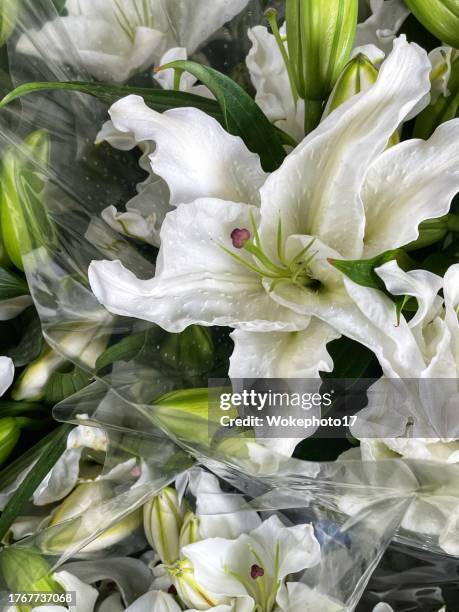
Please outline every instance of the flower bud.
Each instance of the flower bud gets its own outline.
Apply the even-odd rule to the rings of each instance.
[[[42,551],[53,554],[61,553],[73,547],[78,549],[78,542],[82,542],[93,534],[104,528],[110,522],[103,504],[114,498],[113,486],[107,481],[101,480],[96,482],[79,484],[57,509],[50,522],[49,527],[56,527],[45,534],[41,544]],[[119,543],[136,531],[141,524],[141,510],[136,510],[101,533],[101,534],[79,551],[85,553],[100,551]],[[62,529],[57,527],[62,523]]]
[[[319,101],[327,99],[338,77],[349,58],[356,32],[358,12],[358,0],[287,0],[286,9],[287,39],[290,62],[295,86],[300,97],[306,100]]]
[[[195,372],[195,371],[204,372],[209,371],[213,365],[214,359],[214,351],[212,338],[208,329],[197,325],[192,325],[179,334],[170,334],[163,343],[160,351],[163,362],[180,371]]]
[[[18,546],[11,546],[3,549],[0,553],[0,565],[1,573],[8,589],[11,592],[47,592],[64,593],[63,589],[50,575],[51,568],[48,562],[41,556],[37,550],[28,548],[21,548]]]
[[[440,40],[456,48],[459,48],[459,3],[455,0],[406,0],[407,6],[424,27]]]
[[[195,578],[192,563],[187,559],[183,559],[175,564],[173,567],[169,568],[169,572],[171,576],[178,595],[187,607],[198,610],[207,610],[221,604],[229,603],[228,598],[216,595],[209,592],[200,585]]]
[[[17,419],[11,417],[8,417],[0,419],[0,466],[4,463],[16,445],[20,435],[20,428]]]
[[[179,548],[182,549],[183,547],[196,542],[200,539],[199,532],[199,518],[191,511],[186,513],[180,533],[179,544]]]
[[[366,55],[360,53],[349,61],[340,75],[332,92],[329,98],[323,117],[325,117],[342,104],[355,95],[370,88],[376,82],[379,73],[377,68]]]
[[[406,246],[403,250],[410,251],[419,250],[443,240],[450,231],[459,231],[459,217],[453,214],[449,214],[440,218],[428,220],[421,223],[419,227],[419,235],[417,239]]]
[[[145,504],[143,508],[143,517],[145,534],[150,545],[158,554],[162,562],[167,565],[172,564],[178,560],[180,551],[179,542],[180,531],[182,527],[184,511],[183,506],[179,501],[177,491],[171,487],[167,487]]]
[[[3,46],[9,38],[15,27],[18,13],[18,0],[2,0],[0,4],[0,46]]]
[[[43,130],[38,130],[29,135],[24,141],[22,150],[15,149],[7,151],[3,158],[0,179],[2,187],[0,201],[0,224],[3,246],[9,258],[17,268],[23,269],[22,255],[42,246],[48,250],[56,244],[56,233],[54,224],[49,215],[43,200],[43,195],[46,185],[47,179],[34,165],[46,166],[49,160],[50,142],[47,132]]]

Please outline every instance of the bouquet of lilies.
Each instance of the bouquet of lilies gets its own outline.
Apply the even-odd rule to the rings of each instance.
[[[9,612],[72,610],[79,612],[172,612],[206,610],[224,612],[454,611],[459,592],[445,572],[426,601],[422,570],[408,589],[395,577],[378,589],[374,578],[394,547],[455,565],[459,556],[459,127],[459,3],[452,0],[0,0],[0,609]],[[294,396],[302,398],[302,407],[284,406]]]

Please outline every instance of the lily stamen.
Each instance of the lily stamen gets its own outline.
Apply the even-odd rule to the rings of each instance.
[[[277,233],[277,255],[281,265],[272,260],[263,249],[260,238],[253,215],[251,215],[252,231],[247,228],[235,228],[230,235],[233,247],[237,249],[243,249],[252,255],[256,261],[254,262],[240,256],[221,244],[219,246],[234,259],[263,278],[273,279],[268,291],[272,291],[281,281],[289,281],[300,287],[312,286],[316,283],[309,270],[309,265],[317,254],[317,250],[303,261],[302,259],[315,243],[315,237],[305,246],[289,261],[285,257],[283,240],[282,223],[279,218]]]

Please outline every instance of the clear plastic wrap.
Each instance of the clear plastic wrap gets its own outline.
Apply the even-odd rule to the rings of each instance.
[[[207,379],[225,376],[227,334],[211,332],[215,358],[209,362],[204,358],[196,369],[188,368],[186,351],[173,353],[171,342],[188,342],[145,322],[109,315],[90,291],[87,273],[90,262],[99,259],[118,259],[141,279],[153,276],[155,250],[117,233],[102,220],[101,211],[111,204],[125,204],[135,193],[135,184],[144,178],[134,153],[114,150],[108,144],[94,145],[95,138],[107,116],[107,107],[93,98],[72,92],[57,91],[32,94],[0,111],[1,151],[12,151],[41,185],[40,197],[54,228],[51,238],[39,241],[32,224],[24,224],[31,231],[22,260],[47,343],[58,353],[92,375],[93,382],[55,407],[54,416],[59,421],[98,427],[108,431],[109,447],[101,475],[110,483],[110,495],[95,500],[79,514],[51,526],[45,524],[14,547],[37,550],[49,560],[53,569],[69,566],[69,560],[109,555],[137,554],[146,548],[142,528],[128,530],[128,537],[113,538],[103,552],[91,549],[91,544],[141,507],[148,499],[196,463],[207,467],[231,492],[231,512],[258,511],[263,518],[276,513],[286,525],[312,523],[321,546],[321,564],[304,572],[303,582],[348,611],[356,607],[371,576],[393,538],[427,553],[441,551],[437,534],[404,530],[404,518],[428,493],[431,506],[442,503],[445,493],[459,505],[459,466],[409,460],[309,462],[270,453],[263,454],[247,431],[223,440],[209,435],[208,414],[188,411],[157,401],[173,390],[206,387]],[[27,81],[91,80],[50,0],[24,0],[15,34],[9,43],[9,64],[14,83],[2,82],[2,92]],[[199,57],[233,74],[248,49],[240,49],[241,31],[261,21],[262,5],[254,0],[244,14],[214,36],[213,40],[197,50]],[[43,164],[24,145],[24,138],[38,130],[45,130],[50,139],[50,158]],[[105,356],[103,362],[80,360],[88,347],[114,347],[135,337],[136,341]],[[225,495],[217,495],[208,509],[209,516],[227,513]],[[18,38],[25,37],[37,52],[35,57],[18,52]],[[153,86],[150,71],[135,79],[140,85]],[[48,43],[35,34],[50,20]],[[65,47],[69,55],[61,62],[56,51]],[[25,219],[33,203],[24,203]]]

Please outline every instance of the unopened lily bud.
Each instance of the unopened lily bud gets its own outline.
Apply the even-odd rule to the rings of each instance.
[[[319,101],[326,100],[349,58],[356,32],[358,13],[358,0],[287,0],[286,8],[287,39],[289,55],[295,86],[300,97],[306,100]]]
[[[459,4],[457,0],[406,0],[407,6],[424,27],[440,40],[454,47],[459,48]]]
[[[179,559],[179,537],[183,522],[184,510],[184,504],[179,502],[177,491],[171,487],[166,487],[161,492],[146,503],[143,508],[143,517],[145,534],[149,543],[155,550],[158,554],[162,562],[167,565],[172,564]]]
[[[2,0],[0,4],[0,46],[6,43],[15,27],[18,13],[18,0]]]
[[[162,361],[181,371],[208,371],[212,367],[214,360],[214,350],[212,338],[208,329],[197,325],[192,325],[182,332],[178,334],[170,334],[163,343],[160,350]]]
[[[194,575],[194,570],[191,562],[187,559],[183,559],[175,564],[169,571],[178,595],[187,607],[198,610],[207,610],[216,606],[229,603],[228,598],[216,595],[211,593],[205,589],[199,584]]]
[[[0,210],[0,223],[3,246],[9,258],[17,268],[23,269],[22,259],[25,254],[40,247],[48,249],[53,248],[57,241],[55,227],[53,222],[49,215],[43,200],[43,194],[46,184],[46,178],[37,168],[35,164],[42,167],[48,164],[50,152],[50,142],[48,133],[43,130],[38,130],[29,135],[24,141],[22,150],[14,149],[6,152],[2,160]]]
[[[17,401],[34,401],[41,400],[45,395],[47,386],[53,374],[69,361],[47,345],[39,357],[28,365],[18,380],[12,392],[13,399]],[[74,331],[64,334],[59,340],[59,345],[62,351],[71,358],[79,359],[83,364],[90,368],[94,368],[98,356],[105,350],[108,340],[108,334],[99,334],[99,330],[95,327],[79,330],[76,326]]]
[[[404,247],[404,250],[409,251],[419,250],[443,240],[450,231],[459,231],[459,216],[452,214],[450,214],[443,217],[422,222],[419,227],[419,236],[416,240]]]
[[[60,524],[69,521],[68,525],[63,524],[61,529],[52,530],[46,534],[41,543],[42,550],[51,553],[61,553],[87,539],[93,533],[102,529],[107,525],[108,519],[104,505],[108,500],[112,499],[114,494],[113,487],[108,481],[101,481],[79,484],[57,509],[50,522],[49,527],[56,527]],[[142,519],[141,509],[133,512],[101,533],[98,537],[82,548],[80,552],[86,553],[100,551],[119,543],[132,534],[140,527]],[[68,520],[74,518],[73,522]]]
[[[11,417],[8,417],[0,419],[0,466],[4,463],[16,445],[20,435],[20,428],[17,419]]]
[[[328,101],[323,117],[328,115],[342,104],[355,95],[370,88],[376,82],[379,73],[377,68],[366,55],[360,53],[351,59],[347,64],[338,79]]]
[[[11,592],[47,592],[64,593],[63,589],[50,575],[51,566],[37,550],[29,548],[21,548],[17,546],[11,546],[3,549],[0,553],[0,565],[1,573],[8,589]]]
[[[180,549],[187,545],[192,544],[196,542],[200,539],[199,532],[199,518],[191,511],[186,513],[180,533],[179,544]]]

